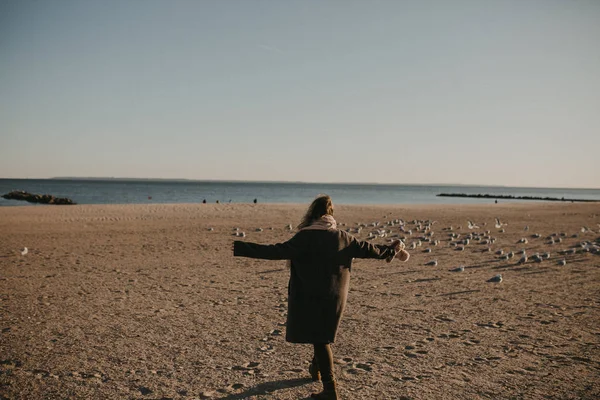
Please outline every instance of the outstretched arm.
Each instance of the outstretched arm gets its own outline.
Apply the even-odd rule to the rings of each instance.
[[[288,260],[296,257],[299,252],[299,244],[295,235],[293,238],[286,242],[270,245],[263,245],[249,242],[235,241],[233,247],[234,256],[263,259],[272,260]]]
[[[401,241],[397,240],[390,245],[375,245],[365,241],[360,241],[353,237],[350,244],[351,253],[353,258],[363,258],[386,259],[387,262],[391,262],[398,253],[402,262],[408,260],[409,255],[404,249],[404,245]]]

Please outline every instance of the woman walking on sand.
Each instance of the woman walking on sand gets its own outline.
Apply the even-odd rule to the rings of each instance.
[[[286,327],[286,341],[293,343],[311,343],[314,348],[314,355],[309,371],[314,381],[322,380],[324,389],[321,393],[312,394],[311,397],[324,400],[338,399],[333,367],[333,357],[330,345],[334,341],[347,298],[352,258],[386,259],[389,263],[396,255],[403,261],[408,260],[409,255],[404,249],[403,243],[398,240],[389,245],[376,245],[358,240],[342,230],[338,230],[333,215],[333,206],[330,196],[323,195],[315,199],[309,207],[306,214],[298,226],[299,232],[287,242],[271,245],[263,245],[254,243],[235,241],[233,246],[234,256],[238,256],[271,260],[291,260],[291,271],[288,289],[288,311]]]

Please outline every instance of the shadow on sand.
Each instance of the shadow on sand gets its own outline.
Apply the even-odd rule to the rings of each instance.
[[[258,396],[269,395],[278,390],[301,386],[312,382],[311,378],[297,378],[295,379],[281,380],[262,383],[255,386],[243,392],[235,394],[230,394],[219,399],[223,400],[241,400],[246,399],[252,396]]]

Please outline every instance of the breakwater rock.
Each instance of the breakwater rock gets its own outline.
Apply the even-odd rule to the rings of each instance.
[[[72,205],[76,204],[72,199],[66,198],[61,198],[55,197],[51,195],[46,194],[42,195],[29,193],[24,191],[13,191],[1,196],[5,199],[14,200],[19,200],[26,201],[32,203],[50,204],[61,205]]]
[[[525,196],[502,195],[480,194],[449,193],[443,193],[436,195],[439,197],[457,197],[468,198],[491,199],[520,200],[550,201],[577,202],[598,202],[598,200],[582,199],[573,199],[561,198],[547,197]]]

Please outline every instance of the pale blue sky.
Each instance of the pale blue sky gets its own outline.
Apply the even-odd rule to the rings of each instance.
[[[600,1],[595,0],[317,1],[200,1],[128,1],[0,0],[0,178],[25,178],[63,176],[96,176],[332,182],[448,183],[600,188]]]

